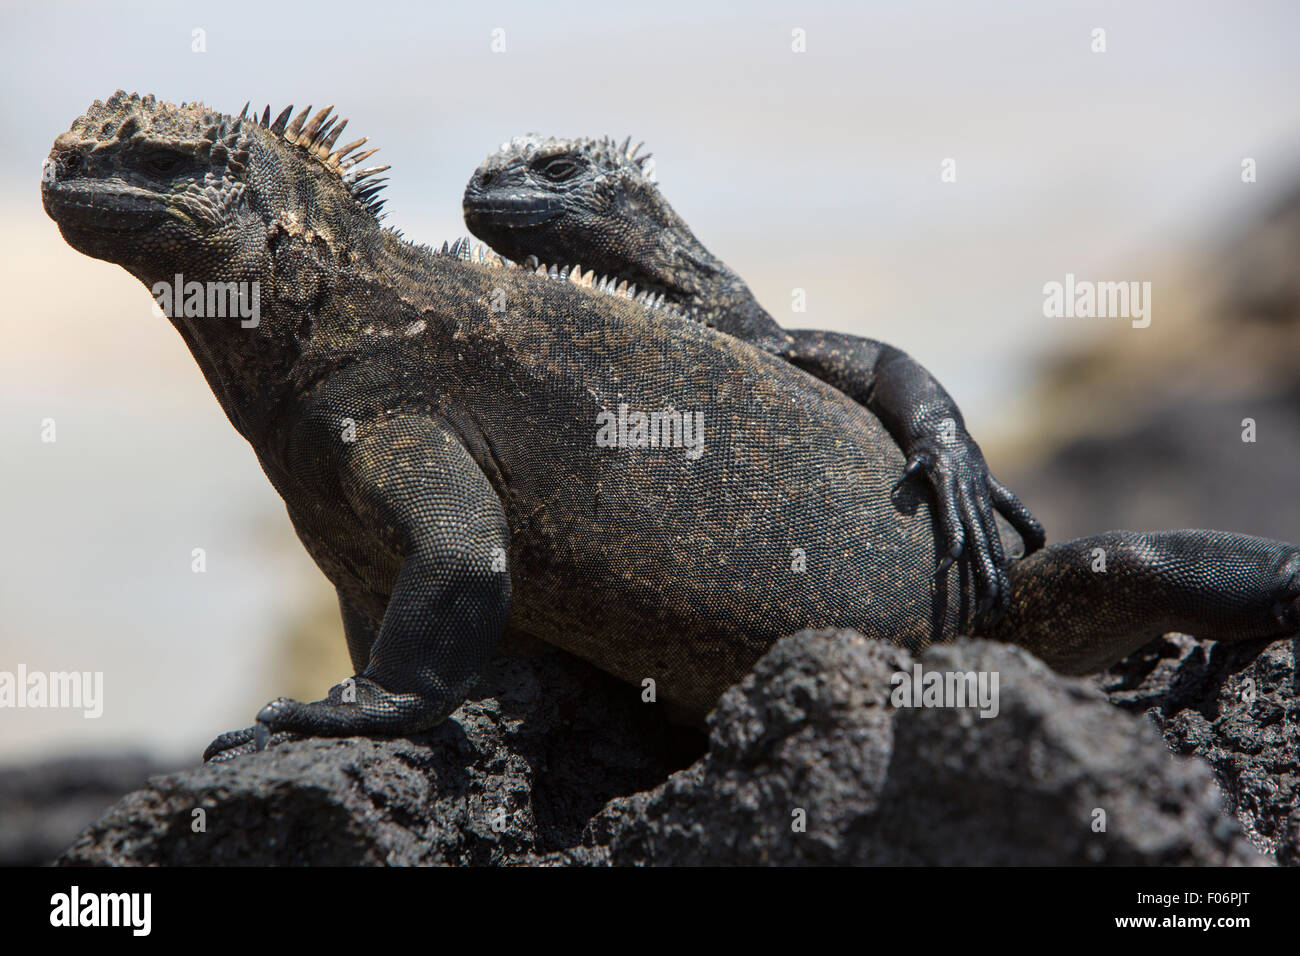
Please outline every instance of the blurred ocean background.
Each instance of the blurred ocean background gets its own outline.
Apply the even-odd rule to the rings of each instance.
[[[121,88],[226,109],[333,104],[391,165],[387,223],[432,244],[461,235],[460,191],[483,156],[517,133],[632,136],[649,144],[663,191],[703,241],[746,279],[779,322],[881,337],[915,355],[951,390],[998,475],[1024,474],[1085,421],[1136,416],[1151,396],[1090,377],[1088,355],[1129,370],[1127,383],[1169,378],[1186,390],[1222,352],[1223,337],[1188,333],[1187,315],[1209,316],[1231,283],[1215,271],[1300,184],[1300,6],[1289,2],[875,2],[398,4],[319,2],[296,8],[234,0],[220,5],[159,2],[5,4],[0,11],[0,138],[0,268],[4,275],[0,324],[0,669],[103,671],[105,712],[95,721],[70,711],[0,709],[0,761],[130,747],[189,764],[216,733],[247,725],[262,703],[280,693],[314,698],[350,672],[330,588],[295,540],[279,500],[210,394],[189,354],[136,279],[69,249],[40,207],[38,173],[53,140],[92,101]],[[1044,319],[1042,286],[1070,274],[1101,281],[1153,281],[1152,328],[1137,331],[1120,319]],[[1076,512],[1047,491],[1026,497],[1056,533]],[[1294,348],[1294,326],[1272,327],[1253,356]],[[1043,375],[1065,370],[1091,386],[1054,391]],[[1242,489],[1230,470],[1210,501]],[[207,573],[191,572],[192,549],[206,549]],[[807,313],[791,313],[793,289],[806,289]],[[57,442],[41,442],[44,419],[55,420]],[[806,31],[806,53],[792,52],[793,30]],[[1254,159],[1258,181],[1242,183],[1245,158]],[[955,160],[956,182],[941,181],[944,160]],[[1095,29],[1105,30],[1106,52],[1092,52]],[[1175,510],[1160,518],[1209,525]],[[1282,247],[1281,274],[1297,264]]]

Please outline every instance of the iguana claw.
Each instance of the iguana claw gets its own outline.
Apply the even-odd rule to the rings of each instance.
[[[929,456],[924,454],[913,455],[907,462],[902,475],[891,488],[891,495],[896,494],[913,475],[930,467],[932,462]]]
[[[288,740],[297,738],[302,735],[286,731],[273,732],[268,731],[265,737],[259,740],[259,734],[264,728],[260,722],[254,727],[224,733],[211,742],[202,755],[203,763],[218,763],[258,752]]]

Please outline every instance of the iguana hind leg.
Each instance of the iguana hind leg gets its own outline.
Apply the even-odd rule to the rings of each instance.
[[[1179,530],[1145,533],[1115,531],[1050,546],[1010,566],[1010,602],[1006,614],[984,635],[1023,646],[1060,672],[1078,674],[1100,671],[1162,633],[1179,632],[1214,641],[1284,636],[1300,631],[1300,548],[1283,542],[1217,531]]]

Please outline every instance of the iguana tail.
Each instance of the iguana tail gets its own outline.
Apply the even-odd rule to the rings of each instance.
[[[1300,631],[1300,548],[1273,540],[1209,530],[1179,530],[1145,533],[1115,531],[1050,546],[1010,566],[1010,607],[985,636],[1021,645],[1063,673],[1079,674],[1100,671],[1160,634],[1178,632],[1213,641],[1285,636]]]

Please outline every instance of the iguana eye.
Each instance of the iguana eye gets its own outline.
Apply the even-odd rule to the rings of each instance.
[[[579,168],[578,163],[570,159],[561,157],[549,160],[542,165],[539,171],[551,181],[562,181],[570,178],[578,172]]]
[[[163,150],[150,153],[144,160],[145,167],[152,172],[162,174],[171,173],[182,167],[188,158],[172,151]]]

